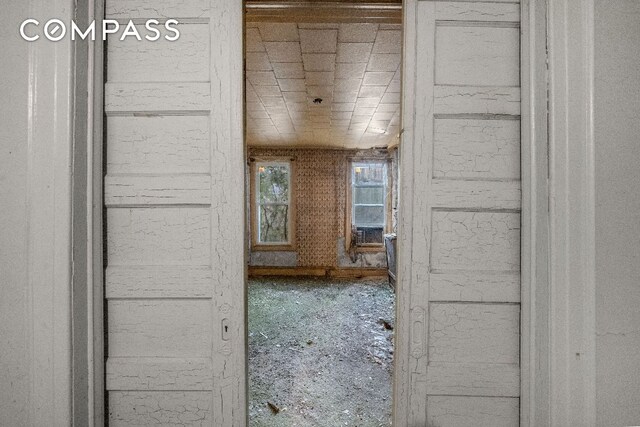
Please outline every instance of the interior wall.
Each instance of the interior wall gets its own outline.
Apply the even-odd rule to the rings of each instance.
[[[29,2],[11,2],[3,5],[3,24],[0,28],[3,59],[0,63],[0,95],[6,102],[0,103],[0,115],[2,122],[0,129],[0,198],[2,205],[0,212],[0,368],[0,425],[24,426],[28,424],[28,413],[30,352],[28,347],[29,323],[27,312],[27,284],[28,274],[27,261],[28,215],[27,196],[28,122],[27,113],[29,73],[28,58],[29,45],[21,39],[17,30],[20,24],[29,15]]]
[[[293,186],[294,191],[296,239],[294,251],[277,251],[251,250],[250,266],[304,267],[347,268],[353,267],[366,268],[386,268],[386,259],[383,251],[357,254],[356,262],[352,262],[345,250],[345,229],[347,209],[347,189],[350,158],[376,155],[387,159],[386,151],[331,150],[327,149],[275,149],[253,148],[249,150],[249,158],[292,158],[294,166]]]
[[[596,375],[597,423],[601,426],[637,425],[640,421],[640,397],[637,392],[640,381],[640,288],[638,281],[640,273],[640,194],[638,187],[640,180],[640,120],[640,73],[637,68],[640,55],[640,2],[633,0],[619,0],[611,1],[597,0],[595,14],[595,99],[596,237]]]

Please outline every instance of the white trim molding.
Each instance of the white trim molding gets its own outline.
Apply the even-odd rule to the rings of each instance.
[[[550,233],[550,274],[551,284],[549,297],[551,426],[596,426],[595,357],[595,227],[593,103],[594,81],[594,0],[549,0],[549,26],[548,31],[550,92],[549,107]]]
[[[57,43],[40,40],[29,45],[28,175],[27,194],[28,224],[28,317],[30,321],[30,395],[29,426],[57,426],[70,425],[72,420],[72,236],[73,101],[74,81],[73,67],[74,53],[72,43],[68,38]],[[56,17],[67,22],[73,18],[74,2],[70,0],[32,0],[30,4],[31,17],[43,21]]]
[[[235,0],[212,1],[211,6],[211,109],[210,122],[212,175],[211,200],[216,201],[211,210],[211,251],[215,260],[213,265],[215,289],[212,331],[221,330],[221,324],[229,324],[228,341],[213,339],[212,354],[214,395],[213,425],[223,427],[245,427],[248,423],[248,361],[246,304],[247,296],[247,243],[245,237],[246,200],[244,188],[237,189],[237,184],[245,182],[246,166],[246,154],[244,140],[244,124],[243,25],[243,3]]]
[[[549,426],[550,406],[549,386],[550,378],[548,358],[549,345],[548,314],[549,289],[548,260],[549,237],[548,222],[548,154],[547,103],[547,0],[523,0],[521,4],[521,86],[522,90],[521,119],[522,224],[521,249],[521,369],[520,426]]]
[[[104,319],[104,276],[103,253],[104,245],[103,192],[104,106],[104,42],[99,38],[88,45],[87,60],[88,79],[87,88],[87,189],[87,206],[86,210],[87,222],[87,276],[88,280],[87,293],[87,358],[87,417],[89,427],[102,427],[105,423],[105,351],[104,334],[105,330]],[[104,0],[88,0],[88,21],[104,19]]]
[[[406,161],[401,163],[398,186],[399,196],[398,227],[398,248],[396,294],[396,332],[394,340],[393,401],[392,425],[403,427],[409,425],[412,394],[412,370],[410,354],[411,350],[411,338],[410,333],[412,314],[411,307],[411,282],[413,258],[413,228],[412,213],[414,209],[412,196],[414,187],[413,178],[414,166],[412,161]],[[416,143],[414,127],[416,115],[415,105],[417,30],[418,0],[404,0],[403,14],[404,18],[403,29],[402,88],[402,125],[400,151],[400,158],[413,159]]]

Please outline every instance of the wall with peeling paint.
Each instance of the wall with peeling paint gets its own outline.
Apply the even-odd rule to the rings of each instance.
[[[596,365],[597,423],[602,426],[636,425],[640,423],[640,369],[640,212],[640,74],[638,67],[640,56],[640,2],[632,0],[603,1],[597,0],[595,15],[595,99],[596,175],[596,326],[597,334]]]

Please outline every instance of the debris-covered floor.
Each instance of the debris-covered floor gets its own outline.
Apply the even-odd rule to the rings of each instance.
[[[249,280],[249,409],[251,426],[385,426],[390,425],[394,308],[394,295],[386,280],[378,279],[354,280],[283,278],[261,278]]]

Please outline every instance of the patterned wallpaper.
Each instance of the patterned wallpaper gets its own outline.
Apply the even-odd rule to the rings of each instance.
[[[356,157],[386,156],[386,151],[376,150],[359,151],[353,150],[297,149],[273,149],[249,148],[249,159],[260,158],[293,158],[294,169],[293,184],[295,191],[296,225],[296,248],[299,267],[336,267],[338,263],[336,246],[339,238],[344,236],[345,224],[348,168],[350,159]]]

